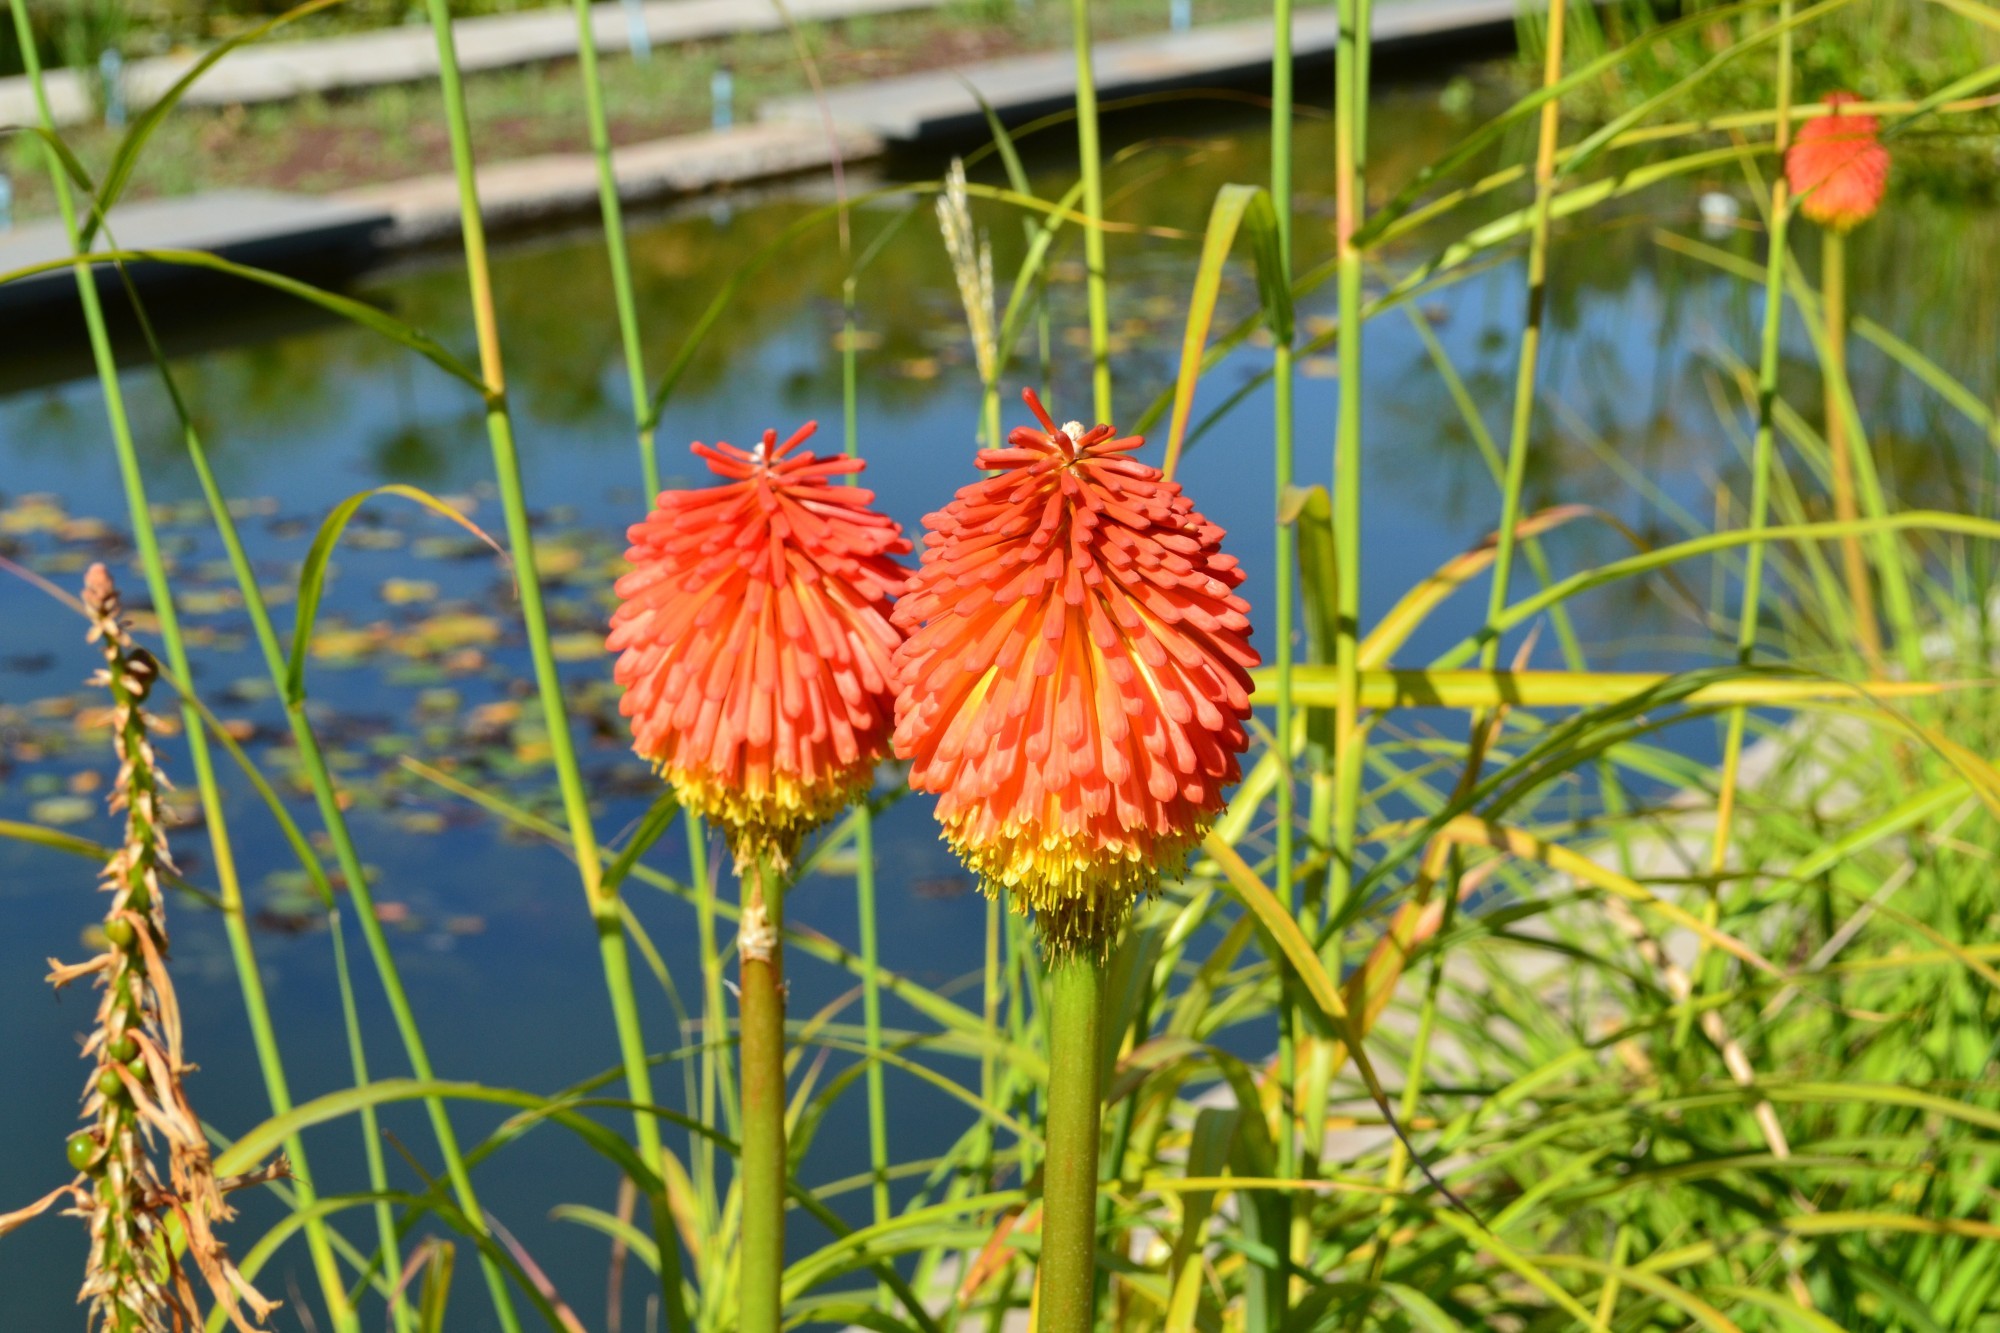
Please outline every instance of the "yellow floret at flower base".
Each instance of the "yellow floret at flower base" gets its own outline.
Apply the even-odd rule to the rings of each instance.
[[[1018,911],[1033,913],[1041,936],[1058,948],[1109,938],[1134,903],[1154,890],[1163,870],[1177,871],[1200,841],[1199,834],[1157,842],[1150,857],[1133,848],[1121,856],[1108,850],[1094,837],[1049,835],[1022,828],[972,836],[968,831],[976,819],[944,820],[944,837],[965,864],[992,891],[1004,891]]]
[[[717,827],[732,831],[732,839],[748,851],[763,850],[776,853],[781,863],[787,862],[805,836],[832,820],[869,793],[881,754],[871,753],[843,771],[805,782],[782,773],[738,787],[734,779],[718,778],[705,769],[685,768],[666,763],[656,764],[656,771],[674,790],[682,805]]]

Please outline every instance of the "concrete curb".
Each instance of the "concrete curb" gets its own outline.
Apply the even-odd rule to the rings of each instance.
[[[612,160],[621,198],[629,203],[646,203],[730,185],[823,169],[831,164],[832,153],[822,125],[752,125],[663,139],[617,149]],[[596,160],[588,153],[544,156],[482,167],[478,177],[483,217],[491,229],[528,228],[595,212],[600,205]],[[438,175],[351,190],[331,198],[345,206],[376,213],[388,219],[374,239],[378,246],[401,249],[455,240],[460,230],[459,192],[454,176]],[[879,155],[883,143],[867,131],[842,127],[838,136],[843,160],[856,161]]]

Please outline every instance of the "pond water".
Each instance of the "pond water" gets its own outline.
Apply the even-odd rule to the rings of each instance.
[[[515,835],[397,762],[442,763],[538,812],[554,812],[553,783],[505,571],[465,533],[400,500],[373,501],[339,553],[309,683],[434,1058],[444,1076],[546,1091],[592,1076],[617,1060],[593,940],[572,868],[552,845]],[[1718,176],[1661,188],[1560,232],[1530,498],[1600,504],[1645,534],[1670,532],[1664,501],[1706,517],[1713,485],[1738,475],[1740,404],[1715,378],[1718,348],[1752,356],[1756,301],[1740,282],[1657,244],[1656,228],[1699,237],[1699,191],[1751,198],[1741,177]],[[321,517],[344,495],[390,480],[452,497],[478,523],[500,529],[478,405],[459,383],[366,333],[301,319],[188,321],[192,339],[174,364],[267,583],[283,600]],[[608,280],[595,236],[582,232],[503,248],[495,274],[528,489],[539,520],[565,674],[605,840],[628,828],[656,793],[645,767],[628,753],[599,641],[626,525],[643,505]],[[910,217],[860,283],[860,437],[881,506],[910,529],[971,473],[979,397],[955,290],[927,204]],[[58,1184],[81,1076],[73,1044],[92,1007],[82,992],[55,999],[41,980],[47,956],[75,957],[99,908],[88,863],[0,840],[0,1211]],[[750,277],[672,399],[660,441],[668,485],[702,481],[684,446],[821,420],[823,448],[840,448],[839,255],[823,228]],[[1410,318],[1390,310],[1367,335],[1365,618],[1490,529],[1497,508],[1489,475]],[[107,558],[143,606],[97,385],[69,348],[13,374],[0,405],[0,552],[73,589],[89,559]],[[0,814],[106,841],[104,733],[88,728],[93,660],[77,620],[19,579],[0,576]],[[197,642],[198,685],[315,828],[264,678],[155,373],[136,364],[125,375],[151,488]],[[229,816],[296,1098],[344,1086],[349,1076],[327,936],[282,839],[238,775],[228,774]],[[1854,239],[1854,304],[1929,353],[1994,346],[1990,216],[1926,203],[1877,222]],[[632,249],[656,375],[725,278],[829,195],[812,182],[752,197],[702,202],[635,226]],[[1217,186],[1265,179],[1269,143],[1254,111],[1221,103],[1115,122],[1116,140],[1139,147],[1113,171],[1117,218],[1198,233]],[[984,904],[937,838],[924,801],[905,800],[877,832],[887,965],[936,985],[977,972]],[[565,1200],[611,1207],[614,1182],[598,1158],[545,1133],[483,1175],[485,1204],[521,1238],[591,1327],[602,1327],[605,1242],[547,1214]],[[239,1132],[268,1113],[233,973],[214,914],[174,902],[175,955],[198,1108],[223,1132]],[[1112,246],[1119,414],[1129,420],[1170,382],[1195,241],[1143,235]],[[1248,567],[1253,608],[1268,607],[1272,559],[1269,396],[1254,391],[1188,455],[1181,477]],[[1416,303],[1498,434],[1503,433],[1524,287],[1519,255],[1509,254]],[[1962,494],[1978,455],[1937,402],[1863,350],[1856,371],[1895,485],[1908,498]],[[84,1247],[77,1225],[51,1217],[0,1243],[1,1327],[42,1330],[80,1326],[71,1302]],[[1579,628],[1600,664],[1682,663],[1714,652],[1715,636],[1663,601],[1626,589],[1585,604]],[[1376,114],[1375,178],[1397,184],[1472,125],[1439,77],[1386,91]],[[359,293],[470,353],[462,274],[437,261],[365,279]],[[1057,419],[1085,414],[1079,254],[1069,250],[1056,268],[1050,376]],[[1317,119],[1300,129],[1300,269],[1330,250],[1332,136]],[[964,1108],[907,1079],[891,1095],[897,1157],[938,1152],[964,1129]],[[1299,381],[1299,480],[1329,477],[1336,382],[1328,357],[1311,356]],[[693,912],[636,883],[632,901],[681,987],[698,990]],[[811,1182],[849,1175],[866,1163],[859,1092],[841,1102],[803,1168]],[[821,873],[795,892],[791,920],[853,945],[852,880]],[[358,1128],[343,1121],[308,1138],[323,1190],[363,1188]],[[358,991],[376,1073],[405,1073],[373,976],[358,963]],[[807,1015],[848,992],[849,975],[797,959],[792,1012]],[[1202,390],[1196,417],[1269,365],[1266,349],[1237,351]],[[1568,569],[1622,549],[1604,525],[1578,524],[1550,549]],[[1057,134],[1027,144],[1038,191],[1052,197],[1074,176]],[[1474,594],[1405,652],[1417,664],[1465,632],[1483,595]],[[985,208],[1003,284],[1021,249],[1016,216]],[[384,1123],[428,1169],[435,1151],[420,1115],[401,1109]],[[214,883],[203,830],[177,834],[180,861],[197,884]],[[653,991],[644,1015],[655,1046],[677,1045],[669,1003]],[[1443,231],[1401,241],[1382,259],[1404,269],[1436,251]],[[277,1297],[311,1280],[294,1248],[263,1283]],[[900,219],[905,203],[858,208],[857,245]],[[684,876],[688,851],[677,828],[648,861]],[[479,1328],[484,1298],[465,1282],[453,1327]],[[1303,302],[1308,333],[1328,327],[1331,286]],[[1501,105],[1496,75],[1473,69],[1481,109]],[[1754,259],[1760,241],[1745,228],[1713,242]],[[240,1253],[272,1212],[254,1203],[235,1241]],[[889,165],[909,179],[938,174],[941,161]],[[172,776],[192,787],[183,753],[167,744]],[[1241,315],[1252,297],[1238,280],[1224,304]],[[463,1111],[468,1138],[499,1117]],[[1896,256],[1921,252],[1922,275],[1897,270]],[[1789,371],[1812,383],[1802,343]]]

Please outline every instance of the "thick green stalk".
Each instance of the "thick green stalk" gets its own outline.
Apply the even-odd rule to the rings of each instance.
[[[655,1102],[617,895],[602,890],[602,868],[549,631],[506,392],[506,380],[464,90],[446,0],[425,0],[439,55],[439,78],[450,134],[451,155],[459,196],[463,245],[486,396],[486,427],[516,572],[521,609],[572,847],[595,928],[629,1095],[643,1107]],[[668,1325],[673,1333],[685,1333],[689,1323],[680,1283],[678,1246],[656,1200],[655,1230],[661,1237],[661,1274]],[[641,1159],[656,1171],[662,1159],[657,1119],[642,1109],[634,1112],[636,1142]]]
[[[1843,522],[1858,519],[1852,443],[1841,401],[1847,381],[1846,245],[1844,232],[1835,226],[1822,229],[1822,292],[1827,354],[1823,370],[1825,381],[1825,428],[1829,454],[1832,494],[1836,517]],[[1851,533],[1841,538],[1842,567],[1860,647],[1870,675],[1879,676],[1882,670],[1882,639],[1868,567],[1859,536]]]
[[[223,802],[202,720],[191,700],[182,700],[181,715],[222,899],[225,930],[242,993],[262,1076],[274,1115],[285,1115],[292,1107],[289,1086],[248,928]],[[180,681],[192,681],[193,675],[156,533],[92,266],[81,259],[75,266],[76,281],[134,533],[170,667]],[[316,1217],[306,1227],[308,1249],[332,1321],[344,1333],[357,1333],[360,1322],[347,1297],[324,1221]],[[52,136],[55,123],[46,92],[38,52],[23,0],[10,0],[17,42],[32,87],[42,128]],[[70,180],[54,148],[45,144],[46,163],[71,251],[81,250],[81,232]],[[286,1142],[301,1207],[310,1208],[317,1198],[302,1142],[295,1136]]]
[[[1108,295],[1104,231],[1104,200],[1098,110],[1091,53],[1089,0],[1073,0],[1073,36],[1077,75],[1076,100],[1079,151],[1084,189],[1083,209],[1086,219],[1084,235],[1092,373],[1094,422],[1104,423],[1113,421],[1113,394],[1109,355]]]
[[[635,419],[642,475],[649,505],[660,489],[654,422],[648,419],[649,392],[633,281],[593,27],[591,0],[573,0],[579,31],[578,62],[584,90],[588,131],[597,169],[604,237]]]
[[[1360,751],[1358,633],[1360,601],[1362,407],[1363,253],[1355,241],[1365,215],[1366,122],[1371,0],[1339,0],[1335,105],[1336,205],[1339,394],[1336,420],[1333,501],[1335,551],[1335,665],[1338,691],[1334,728],[1335,762],[1332,859],[1325,905],[1326,920],[1337,919],[1352,888],[1362,760]],[[1337,973],[1338,957],[1327,960]]]
[[[1094,1323],[1096,1215],[1101,1114],[1099,1080],[1104,962],[1095,948],[1089,944],[1048,960],[1050,1067],[1046,1123],[1038,1333],[1092,1333]]]
[[[742,880],[744,899],[739,934],[740,991],[741,1149],[740,1333],[779,1333],[782,1323],[781,1285],[784,1263],[786,1144],[786,1099],[781,877],[766,855],[759,855],[755,868]]]

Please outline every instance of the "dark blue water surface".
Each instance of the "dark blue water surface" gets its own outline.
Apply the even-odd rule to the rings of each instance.
[[[455,527],[399,499],[379,499],[339,554],[321,625],[354,651],[314,660],[309,685],[337,767],[356,795],[353,822],[434,1059],[444,1076],[545,1091],[593,1076],[617,1060],[595,943],[573,868],[552,843],[519,834],[397,767],[399,755],[442,763],[554,817],[554,778],[540,759],[528,661],[505,570]],[[1652,535],[1673,524],[1607,457],[1707,521],[1712,484],[1740,480],[1741,404],[1722,352],[1753,359],[1756,300],[1739,280],[1657,246],[1656,227],[1698,237],[1697,190],[1750,196],[1739,177],[1667,186],[1558,232],[1530,499],[1598,503]],[[345,495],[390,480],[453,497],[483,526],[502,526],[478,404],[463,385],[369,333],[295,317],[202,309],[196,293],[166,313],[189,342],[173,363],[268,586],[290,588],[320,518]],[[623,527],[641,511],[640,477],[605,265],[593,235],[581,232],[503,248],[495,268],[526,486],[546,539],[562,550],[550,592],[602,839],[620,836],[655,794],[616,726],[608,660],[588,650],[605,617]],[[859,282],[859,432],[880,506],[911,530],[972,473],[979,400],[956,293],[925,202]],[[93,998],[49,992],[44,959],[82,957],[81,933],[100,912],[89,862],[0,839],[0,1212],[59,1183],[83,1071],[74,1048]],[[659,450],[669,485],[700,481],[685,444],[821,420],[824,448],[840,447],[839,250],[823,227],[750,276],[670,401]],[[1490,529],[1497,509],[1489,474],[1409,317],[1391,309],[1368,326],[1364,619]],[[77,519],[130,528],[97,384],[84,362],[59,356],[0,399],[0,516],[45,492],[61,514],[0,527],[0,550],[73,590],[88,558],[108,557],[136,606],[148,601],[130,552]],[[100,842],[117,835],[87,774],[108,774],[103,734],[72,725],[94,658],[77,619],[20,579],[0,575],[0,819],[48,820]],[[122,382],[196,638],[196,686],[276,778],[304,827],[316,829],[242,612],[215,591],[231,589],[156,372],[135,363]],[[298,1100],[350,1082],[328,938],[269,815],[235,771],[224,773],[233,846],[253,912],[257,956]],[[1993,344],[1986,218],[1968,209],[1923,204],[1856,236],[1855,303],[1932,353]],[[830,194],[813,183],[684,209],[635,227],[632,246],[652,373],[657,375],[729,275]],[[886,964],[935,986],[977,973],[985,905],[937,840],[923,799],[908,799],[884,818],[877,836]],[[547,1215],[566,1200],[613,1206],[612,1170],[568,1137],[543,1129],[481,1172],[485,1205],[519,1237],[591,1327],[602,1327],[606,1241]],[[239,1134],[270,1111],[218,917],[176,900],[173,941],[197,1106],[222,1134]],[[1244,113],[1202,111],[1181,120],[1119,123],[1124,141],[1158,140],[1113,172],[1119,219],[1198,232],[1218,185],[1265,176],[1269,139]],[[1197,444],[1180,475],[1251,572],[1246,590],[1265,628],[1273,561],[1270,397],[1256,391]],[[1129,421],[1171,380],[1196,242],[1123,236],[1112,247],[1119,415]],[[1512,252],[1416,303],[1503,441],[1524,285]],[[1857,372],[1895,483],[1908,495],[1963,488],[1960,425],[1870,351],[1856,352]],[[0,1331],[76,1329],[81,1228],[52,1216],[0,1242]],[[1624,588],[1584,602],[1579,630],[1606,665],[1697,660],[1715,635],[1653,594]],[[364,280],[358,292],[471,355],[462,273],[445,257]],[[1376,176],[1394,186],[1466,128],[1422,82],[1385,96],[1377,118]],[[1079,254],[1069,248],[1055,269],[1051,406],[1059,420],[1087,415]],[[898,1159],[939,1152],[967,1126],[964,1107],[892,1074],[892,1142]],[[1298,480],[1330,480],[1336,381],[1327,353],[1304,359],[1298,394]],[[1300,129],[1300,268],[1330,246],[1332,148],[1322,121]],[[636,883],[631,901],[690,1005],[698,1002],[694,913],[682,903]],[[866,1163],[859,1084],[829,1119],[803,1169],[809,1182],[848,1176]],[[790,918],[851,946],[857,938],[851,878],[814,875],[792,897]],[[364,1188],[358,1125],[342,1120],[306,1140],[323,1190]],[[408,1072],[351,922],[347,923],[374,1073]],[[808,1016],[849,991],[850,974],[795,957],[792,1013]],[[1559,569],[1625,550],[1606,526],[1583,521],[1549,547]],[[1270,363],[1266,348],[1238,350],[1203,386],[1196,418]],[[1476,623],[1477,589],[1401,654],[1418,665]],[[438,1168],[421,1114],[396,1107],[383,1124],[426,1171]],[[1018,216],[982,205],[1004,289],[1020,250]],[[261,1284],[286,1300],[313,1287],[302,1247],[281,1252]],[[175,836],[189,879],[212,889],[215,861],[202,828]],[[645,1020],[656,1047],[679,1046],[669,1002],[645,981]],[[1449,229],[1398,242],[1381,259],[1400,272],[1438,250]],[[452,1326],[487,1328],[484,1297],[465,1273]],[[1056,146],[1030,163],[1051,198],[1074,171]],[[906,209],[894,200],[856,210],[857,247]],[[684,877],[689,853],[678,825],[647,862]],[[236,1234],[240,1253],[276,1212],[253,1199]],[[1012,396],[1037,359],[1030,338],[1009,381],[1007,421],[1026,420]],[[1331,285],[1303,301],[1308,334],[1332,317]],[[1711,242],[1754,261],[1762,247],[1747,229]],[[186,753],[171,741],[163,752],[192,806]],[[498,1122],[498,1112],[460,1111],[468,1142]],[[1892,267],[1916,246],[1940,258],[1919,276]],[[1224,327],[1251,308],[1241,281],[1226,292]],[[1811,383],[1803,341],[1786,372]],[[898,162],[914,179],[942,165]],[[392,1152],[394,1180],[417,1179]]]

